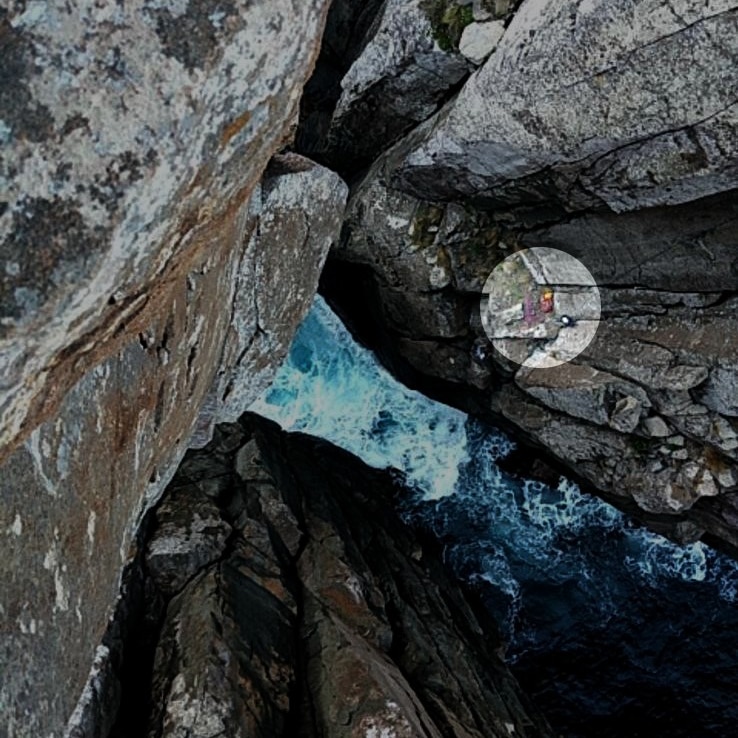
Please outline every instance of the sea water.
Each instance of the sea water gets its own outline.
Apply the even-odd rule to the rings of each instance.
[[[643,528],[612,507],[563,478],[555,487],[509,475],[496,464],[515,447],[504,433],[403,386],[382,367],[371,352],[357,343],[322,298],[317,297],[270,389],[250,409],[279,423],[284,429],[319,436],[355,454],[372,467],[397,469],[409,490],[401,511],[408,519],[431,530],[444,545],[444,557],[459,577],[474,586],[497,619],[508,646],[507,661],[524,686],[534,695],[556,729],[566,736],[689,737],[738,735],[738,563],[698,542],[683,547]]]

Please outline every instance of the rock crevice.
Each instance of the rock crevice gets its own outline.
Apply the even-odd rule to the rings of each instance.
[[[154,514],[144,559],[149,622],[158,623],[148,648],[157,648],[152,670],[147,735],[153,738],[172,736],[363,736],[367,734],[467,738],[551,735],[544,721],[527,702],[495,651],[503,646],[488,615],[452,582],[432,544],[418,540],[393,511],[394,482],[390,474],[369,469],[356,459],[320,440],[284,434],[269,422],[252,416],[242,425],[219,425],[209,446],[188,454]],[[125,709],[134,682],[122,682],[122,717],[111,735],[121,738],[138,734]],[[206,528],[219,533],[203,537]]]

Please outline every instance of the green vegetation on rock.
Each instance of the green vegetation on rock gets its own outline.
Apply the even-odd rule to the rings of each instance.
[[[421,202],[413,219],[411,235],[413,243],[417,248],[422,249],[426,248],[432,245],[435,241],[438,230],[443,218],[445,211],[443,207],[429,203]]]
[[[631,445],[637,456],[644,457],[650,456],[655,449],[660,445],[658,440],[637,436],[631,436]]]
[[[446,51],[458,50],[459,42],[464,28],[474,21],[472,5],[462,6],[448,0],[422,0],[420,6],[429,18],[433,31],[433,35],[440,48]]]

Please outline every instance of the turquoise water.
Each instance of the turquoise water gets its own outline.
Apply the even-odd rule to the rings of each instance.
[[[738,679],[734,667],[738,659],[738,564],[700,543],[679,546],[634,524],[623,514],[562,478],[556,488],[510,476],[495,463],[515,447],[503,433],[401,385],[380,366],[371,352],[358,345],[323,300],[318,296],[271,388],[251,409],[290,430],[319,436],[359,456],[370,466],[399,470],[409,490],[401,512],[410,520],[429,529],[445,544],[445,558],[461,578],[475,586],[499,623],[509,645],[508,660],[521,682],[538,698],[555,727],[568,736],[729,736],[738,717]],[[633,732],[633,720],[642,726],[643,733]]]

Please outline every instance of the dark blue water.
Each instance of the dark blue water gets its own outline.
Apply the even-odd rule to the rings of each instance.
[[[725,738],[738,735],[738,564],[699,543],[681,547],[632,523],[622,514],[563,479],[556,488],[511,477],[495,463],[514,447],[502,433],[400,385],[376,361],[371,353],[358,346],[323,301],[318,297],[271,389],[251,408],[286,427],[322,437],[362,457],[370,466],[400,469],[410,489],[402,513],[432,531],[445,545],[445,558],[461,578],[473,585],[496,617],[508,643],[507,662],[562,735],[570,737],[648,737]]]

